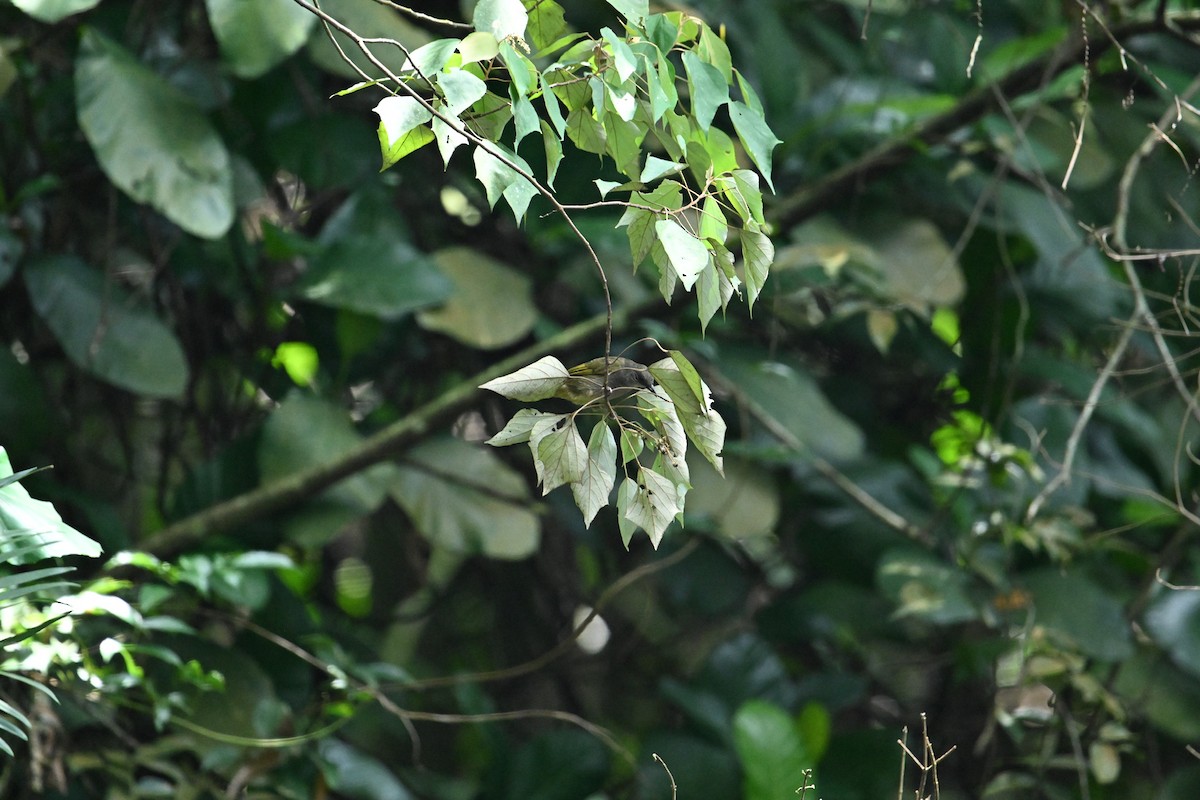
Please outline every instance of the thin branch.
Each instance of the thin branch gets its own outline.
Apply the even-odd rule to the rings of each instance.
[[[823,210],[839,199],[853,195],[865,181],[874,179],[905,162],[913,155],[942,141],[956,131],[979,120],[996,108],[997,97],[1020,95],[1035,90],[1050,78],[1080,60],[1083,43],[1073,39],[1063,43],[1051,53],[1015,69],[992,84],[974,90],[952,108],[920,123],[909,132],[879,145],[855,160],[829,173],[811,185],[796,192],[775,206],[773,217],[780,229],[787,230]],[[1185,30],[1200,30],[1200,16],[1188,14],[1170,18],[1166,24],[1157,21],[1132,23],[1112,29],[1109,38],[1090,43],[1092,60],[1096,60],[1120,39],[1153,33],[1168,33],[1171,26]]]

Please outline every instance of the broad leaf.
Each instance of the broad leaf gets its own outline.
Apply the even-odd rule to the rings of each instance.
[[[543,488],[543,495],[563,484],[581,481],[588,466],[588,451],[578,431],[573,416],[561,415],[555,419],[545,419],[534,425],[531,431],[530,446],[533,453],[539,482]]]
[[[234,220],[232,167],[227,149],[203,113],[179,90],[139,62],[124,49],[90,28],[84,32],[75,71],[76,106],[79,123],[105,174],[134,200],[149,204],[189,233],[211,239],[223,236]]]
[[[690,291],[701,273],[709,263],[710,253],[703,243],[672,219],[655,222],[655,232],[664,249],[672,267],[685,289]]]
[[[150,311],[136,307],[124,291],[110,283],[98,272],[71,256],[56,256],[34,262],[24,270],[24,279],[34,308],[52,330],[69,358],[80,367],[107,382],[138,394],[154,397],[178,397],[187,385],[188,367],[184,352],[172,331]]]
[[[405,510],[423,536],[435,546],[464,554],[481,554],[492,558],[519,559],[527,557],[536,550],[540,537],[540,525],[529,505],[528,491],[525,480],[488,450],[448,437],[427,442],[404,455],[389,486],[389,493]]]
[[[507,375],[489,381],[479,386],[515,400],[530,402],[546,399],[554,396],[563,383],[571,377],[565,366],[554,356],[546,356],[530,365]]]
[[[729,102],[729,87],[721,73],[717,68],[701,60],[697,55],[690,51],[683,54],[683,61],[688,77],[692,112],[701,130],[708,131],[717,110],[723,105]]]
[[[626,499],[627,506],[623,512],[625,518],[644,530],[649,536],[653,546],[657,548],[666,530],[677,514],[681,513],[683,509],[678,500],[676,488],[672,481],[652,469],[643,467],[638,470],[636,483],[631,496]]]
[[[425,126],[432,118],[432,113],[414,98],[389,95],[380,101],[373,110],[380,117],[379,136],[383,161],[381,169],[386,169],[396,163],[410,153],[434,140],[433,132]]]
[[[480,0],[475,7],[472,23],[476,31],[491,33],[499,42],[510,37],[524,38],[528,22],[528,14],[520,0]]]
[[[242,78],[256,78],[267,72],[303,46],[317,20],[316,16],[291,0],[207,0],[208,18],[224,59],[234,73]]]
[[[747,288],[747,304],[752,308],[767,278],[770,266],[774,258],[774,246],[770,239],[761,229],[758,223],[751,220],[742,232],[743,275]]]
[[[20,557],[9,555],[5,560],[15,563],[26,563],[47,558],[79,555],[98,558],[102,551],[99,544],[70,526],[65,524],[51,503],[33,499],[20,483],[10,483],[0,489],[0,541],[8,543],[20,538],[25,546]],[[12,467],[5,449],[0,445],[0,479],[13,475]]]
[[[738,709],[733,718],[733,742],[744,772],[743,797],[747,800],[793,800],[798,790],[805,785],[806,770],[814,767],[814,760],[795,722],[787,712],[775,705],[763,700],[750,700]]]
[[[403,241],[383,236],[351,235],[336,239],[312,259],[309,269],[296,286],[300,296],[309,301],[332,307],[347,309],[388,320],[399,319],[415,310],[441,302],[452,296],[453,285],[430,258]]]
[[[476,250],[465,247],[452,247],[436,252],[433,257],[442,273],[452,281],[454,290],[447,302],[438,308],[421,312],[417,319],[424,328],[445,333],[470,346],[483,349],[494,349],[514,343],[529,333],[539,315],[533,303],[530,278]]]
[[[599,509],[607,505],[616,477],[616,459],[617,451],[615,439],[609,426],[603,421],[598,421],[590,434],[587,452],[587,465],[582,478],[570,485],[577,505],[582,513],[586,528],[590,526]]]
[[[52,24],[58,22],[67,17],[90,9],[99,4],[100,0],[12,0],[12,5],[29,15],[43,22]]]
[[[533,427],[544,419],[562,416],[532,409],[526,408],[518,411],[509,421],[502,430],[486,441],[487,444],[494,446],[504,446],[521,443],[525,443],[529,441]]]
[[[739,138],[753,162],[757,166],[770,187],[774,190],[771,176],[772,168],[772,150],[781,142],[767,125],[761,112],[755,111],[743,103],[734,101],[729,104],[729,114]]]

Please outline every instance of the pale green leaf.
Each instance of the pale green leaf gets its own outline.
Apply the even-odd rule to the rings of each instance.
[[[623,515],[627,519],[645,531],[656,549],[671,522],[683,509],[679,503],[675,485],[669,479],[649,468],[643,467],[638,469],[636,489]]]
[[[622,183],[600,179],[595,179],[593,182],[596,186],[602,199],[605,198],[609,192],[622,186]]]
[[[700,274],[709,263],[710,253],[703,243],[672,219],[667,219],[655,222],[655,232],[664,249],[672,267],[678,276],[685,289],[690,291]]]
[[[710,239],[718,243],[724,243],[728,236],[728,225],[721,205],[715,197],[709,196],[704,200],[698,227],[699,239]]]
[[[627,227],[635,270],[643,262],[657,241],[654,225],[660,218],[657,214],[642,208],[629,207],[618,222],[618,227]],[[682,204],[682,185],[674,181],[664,181],[648,193],[633,192],[630,202],[634,205],[660,208],[666,211],[677,210]]]
[[[442,70],[460,45],[460,40],[444,38],[431,41],[411,51],[403,66],[403,72],[415,71],[424,79],[432,81],[435,75]]]
[[[756,221],[748,222],[741,236],[744,268],[744,278],[747,287],[748,305],[752,308],[767,278],[770,266],[774,258],[774,247],[768,235],[764,234]]]
[[[637,399],[639,412],[649,421],[658,435],[659,441],[655,443],[658,453],[665,459],[678,483],[686,484],[689,479],[686,462],[687,442],[686,431],[678,416],[675,406],[661,386],[656,386],[652,392],[638,392]]]
[[[512,104],[515,126],[513,145],[514,149],[518,148],[522,140],[527,136],[539,130],[540,120],[532,103],[527,97],[522,96],[517,98]]]
[[[524,38],[528,22],[528,14],[520,0],[479,0],[475,7],[472,23],[475,30],[489,32],[499,41],[511,37]]]
[[[511,105],[509,101],[491,93],[487,94],[472,106],[469,113],[464,116],[464,120],[468,125],[469,129],[481,137],[496,142],[502,137],[504,129],[512,118]]]
[[[646,19],[649,14],[649,0],[606,0],[615,9],[633,26],[640,27],[646,25]]]
[[[398,319],[417,309],[443,301],[451,295],[452,285],[428,256],[419,252],[406,242],[379,235],[354,234],[336,237],[311,259],[308,270],[294,287],[300,296],[312,302],[331,307],[347,309],[388,320]]]
[[[464,64],[491,60],[499,54],[499,44],[495,36],[488,32],[474,31],[459,41],[458,50]]]
[[[548,122],[540,120],[540,129],[542,133],[547,167],[547,173],[546,182],[549,187],[553,188],[559,165],[563,157],[562,145],[559,137]]]
[[[722,308],[722,302],[720,282],[721,278],[715,263],[706,267],[698,277],[695,290],[698,307],[698,315],[702,328],[702,335],[706,330],[707,326],[718,309]]]
[[[257,78],[273,68],[302,47],[317,20],[316,16],[291,0],[206,0],[208,19],[221,51],[222,57],[235,75],[244,78]]]
[[[710,26],[701,22],[700,27],[700,39],[695,51],[703,61],[715,67],[721,74],[726,84],[733,83],[733,73],[730,53],[725,41],[712,30]]]
[[[187,385],[188,367],[184,352],[173,332],[149,310],[135,305],[121,288],[107,282],[102,275],[72,256],[61,255],[44,258],[26,265],[23,275],[33,307],[51,329],[71,361],[86,371],[113,385],[150,397],[179,397]]]
[[[626,477],[621,483],[618,489],[616,506],[617,510],[619,531],[624,545],[628,551],[634,533],[636,533],[638,526],[630,517],[629,512],[634,504],[638,489],[638,485],[631,477]]]
[[[74,14],[86,11],[98,5],[101,0],[11,0],[13,6],[42,22],[54,24]]]
[[[455,149],[469,142],[463,132],[462,123],[460,119],[454,119],[454,125],[448,124],[440,117],[435,116],[431,123],[431,131],[434,136],[444,163],[447,167]]]
[[[48,558],[78,555],[92,558],[100,556],[102,550],[99,544],[65,523],[51,503],[33,499],[20,483],[12,482],[0,488],[0,538],[7,542],[14,540],[19,531],[24,541],[32,543],[19,558],[10,556],[6,560],[16,564]],[[0,445],[0,480],[14,474],[7,452]]]
[[[590,436],[587,451],[587,466],[581,479],[571,484],[573,495],[584,519],[585,527],[589,527],[600,508],[607,505],[615,480],[617,448],[615,440],[611,430],[605,422],[601,421],[595,425]]]
[[[628,463],[638,457],[644,448],[644,439],[640,432],[630,430],[623,427],[620,434],[621,463]]]
[[[605,27],[601,31],[602,38],[608,43],[611,50],[612,64],[616,71],[619,78],[622,83],[630,79],[637,70],[637,63],[633,52],[625,40],[609,28]]]
[[[701,130],[707,131],[710,127],[717,110],[723,105],[729,102],[729,87],[721,73],[717,68],[703,61],[694,53],[689,51],[684,53],[682,58],[688,77],[692,113]]]
[[[649,369],[662,390],[673,403],[675,415],[690,440],[720,473],[722,469],[721,452],[723,448],[726,426],[720,415],[712,408],[711,391],[684,355],[678,351],[670,351],[670,356],[651,365]]]
[[[527,173],[531,171],[526,161],[505,148],[492,143],[475,147],[474,158],[477,178],[484,186],[490,204],[493,208],[499,197],[503,196],[511,208],[518,222],[523,219],[529,203],[537,191],[528,180],[502,160],[497,154],[502,155]]]
[[[547,111],[547,115],[560,140],[566,135],[567,124],[562,114],[559,100],[550,86],[551,80],[543,73],[539,78],[542,94],[542,99]]]
[[[404,510],[424,537],[436,547],[468,555],[480,554],[491,558],[522,559],[536,551],[540,536],[540,526],[536,515],[529,506],[528,492],[524,479],[490,452],[460,440],[447,437],[423,444],[405,454],[388,492]]]
[[[562,416],[527,408],[519,410],[508,422],[502,430],[486,441],[487,444],[494,446],[505,446],[528,442],[533,428],[536,424],[547,418]]]
[[[756,111],[741,102],[734,101],[729,104],[729,113],[735,129],[746,151],[773,191],[772,174],[772,151],[781,142],[770,129],[760,111]]]
[[[150,70],[119,46],[92,29],[86,29],[75,65],[75,97],[79,124],[109,180],[136,201],[149,204],[189,233],[211,239],[224,235],[234,220],[233,176],[230,158],[222,141],[206,117],[186,95]]]
[[[466,247],[451,247],[435,252],[433,257],[441,272],[452,281],[454,290],[447,302],[438,308],[421,311],[416,318],[422,327],[444,333],[469,346],[482,349],[494,349],[507,346],[519,340],[530,332],[539,315],[533,303],[531,281],[527,276],[477,250]]]
[[[659,158],[648,154],[645,165],[639,178],[644,183],[650,183],[670,174],[675,174],[683,170],[684,165],[677,162]]]
[[[717,178],[716,182],[744,222],[755,221],[763,225],[764,221],[762,195],[757,174],[750,170],[738,169]]]
[[[528,97],[533,90],[538,86],[538,71],[531,61],[507,41],[501,41],[499,48],[500,57],[508,70],[510,83],[510,94],[519,97]]]
[[[561,485],[581,481],[588,466],[588,452],[572,416],[562,415],[561,419],[546,419],[536,424],[531,431],[530,445],[535,457],[535,465],[544,495]]]
[[[466,70],[458,69],[437,76],[437,83],[445,98],[447,116],[458,117],[486,94],[487,88],[483,80]]]
[[[429,122],[432,118],[430,111],[415,98],[389,95],[381,100],[373,109],[380,119],[381,129],[386,136],[385,145],[390,148],[403,136],[415,127]]]
[[[481,384],[480,388],[487,389],[514,400],[529,402],[550,398],[571,377],[566,367],[554,356],[546,356],[530,365],[508,374]]]

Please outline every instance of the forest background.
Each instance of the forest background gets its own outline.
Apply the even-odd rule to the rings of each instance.
[[[8,797],[306,797],[567,800],[590,797],[872,800],[895,796],[1183,800],[1200,793],[1200,594],[1196,310],[1200,145],[1200,13],[1195,2],[709,0],[692,4],[486,0],[471,8],[352,0],[0,0],[0,467],[1,795]],[[663,391],[573,414],[548,356],[575,365],[609,351],[650,364]],[[509,400],[492,391],[535,363],[551,383]],[[486,446],[511,417],[510,449]]]

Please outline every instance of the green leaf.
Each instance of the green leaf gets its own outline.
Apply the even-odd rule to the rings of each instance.
[[[782,429],[790,440],[783,443],[809,449],[829,459],[846,460],[858,457],[864,450],[864,437],[860,429],[832,405],[809,375],[789,365],[768,361],[757,361],[748,355],[726,352],[717,366],[726,380],[743,391],[758,411]]]
[[[0,540],[10,542],[19,536],[31,543],[21,556],[8,555],[5,560],[11,563],[26,563],[47,558],[79,555],[91,558],[98,557],[102,551],[100,545],[64,522],[51,503],[33,499],[20,483],[11,483],[0,489]],[[0,479],[13,475],[13,470],[6,450],[0,445]]]
[[[317,20],[316,16],[291,0],[206,0],[209,21],[223,58],[234,74],[242,78],[257,78],[276,66],[303,46]]]
[[[452,294],[452,284],[429,257],[416,251],[411,245],[393,238],[357,234],[337,238],[312,259],[308,270],[296,286],[299,295],[307,300],[327,306],[351,310],[388,320],[399,319],[415,310],[444,301]]]
[[[695,51],[701,60],[715,67],[721,74],[726,84],[731,84],[733,80],[733,73],[730,53],[725,41],[712,30],[710,26],[702,22],[700,26],[700,39]]]
[[[415,98],[389,95],[381,100],[373,109],[380,118],[379,136],[383,158],[383,170],[393,165],[406,155],[434,140],[433,132],[424,126],[433,118],[431,112]]]
[[[556,418],[542,420],[531,429],[530,446],[533,453],[539,483],[543,486],[543,496],[560,485],[581,481],[588,466],[588,451],[582,440],[572,416],[560,415]]]
[[[721,73],[717,68],[703,61],[694,53],[689,51],[684,53],[682,59],[687,73],[691,101],[692,113],[701,130],[708,131],[717,110],[723,105],[729,102],[729,87]]]
[[[499,54],[499,44],[495,36],[488,32],[475,31],[469,34],[459,42],[458,49],[464,64],[491,60]],[[545,4],[553,4],[550,0]]]
[[[589,109],[582,107],[571,110],[566,121],[568,137],[581,151],[603,155],[606,151],[606,132],[604,127],[592,114]]]
[[[1075,571],[1064,573],[1058,569],[1046,568],[1025,576],[1022,582],[1033,598],[1037,624],[1062,644],[1076,647],[1084,654],[1104,661],[1113,662],[1124,660],[1133,654],[1133,645],[1122,601],[1102,587]]]
[[[211,239],[224,235],[234,220],[232,167],[227,149],[205,116],[186,95],[144,66],[118,45],[89,28],[84,32],[75,71],[75,97],[79,124],[109,180],[136,201],[149,204],[189,233]]]
[[[563,116],[558,98],[550,86],[551,80],[543,73],[539,78],[542,94],[542,99],[547,111],[547,115],[560,140],[566,135],[567,123]]]
[[[31,263],[24,270],[24,279],[34,308],[52,330],[69,358],[78,366],[107,382],[138,394],[154,397],[179,397],[186,386],[189,368],[182,348],[171,330],[149,311],[134,306],[125,292],[105,280],[100,273],[71,256],[54,256]]]
[[[539,130],[540,120],[534,107],[527,97],[519,97],[512,103],[515,125],[513,144],[514,149],[519,148],[521,141],[527,136]]]
[[[487,444],[494,446],[504,446],[528,442],[533,428],[538,422],[548,418],[562,416],[532,409],[526,408],[518,411],[509,421],[502,430],[486,441]]]
[[[458,69],[437,76],[437,83],[445,98],[447,116],[457,117],[481,99],[487,92],[486,83],[470,72],[462,69]]]
[[[469,129],[481,137],[493,141],[497,141],[502,137],[504,129],[512,118],[511,105],[509,101],[489,92],[470,108],[470,112],[464,116]]]
[[[281,342],[276,348],[271,360],[272,366],[281,366],[296,385],[301,386],[311,386],[316,376],[319,365],[319,358],[317,350],[310,344],[306,342]]]
[[[671,522],[683,509],[679,502],[675,485],[672,481],[650,468],[640,467],[637,474],[637,480],[622,516],[646,532],[653,546],[657,548]],[[623,486],[631,482],[627,479]]]
[[[507,559],[523,559],[536,551],[540,537],[540,526],[536,515],[530,507],[526,481],[487,449],[445,436],[423,444],[405,454],[389,487],[389,493],[405,511],[425,538],[435,546],[457,553]]]
[[[619,79],[623,83],[629,80],[637,71],[636,59],[627,42],[610,28],[604,27],[601,31],[601,35],[604,41],[608,43],[612,58],[612,66],[615,70]]]
[[[659,215],[643,208],[629,207],[618,222],[618,227],[628,227],[627,235],[630,241],[634,267],[638,267],[645,259],[657,241],[654,225],[659,219]],[[648,193],[633,192],[630,204],[672,211],[679,209],[682,204],[682,185],[674,181],[664,181]]]
[[[657,387],[651,392],[638,392],[637,397],[638,411],[651,423],[658,435],[658,441],[653,442],[663,474],[685,490],[689,484],[689,474],[686,460],[687,446],[687,436],[686,431],[679,418],[675,406],[661,387]]]
[[[727,175],[721,175],[715,181],[745,223],[755,222],[765,224],[763,213],[762,197],[757,174],[748,170],[734,170]]]
[[[654,228],[657,238],[663,247],[672,267],[686,290],[690,291],[701,273],[709,263],[710,253],[703,243],[672,219],[656,221]]]
[[[454,119],[452,124],[448,124],[439,117],[435,116],[431,122],[431,129],[436,141],[445,166],[448,166],[450,159],[457,148],[469,142],[463,132],[464,128],[461,119]]]
[[[360,445],[362,440],[345,410],[297,390],[290,393],[266,421],[258,445],[258,463],[264,483],[278,480],[317,463],[325,463]],[[308,498],[302,513],[290,514],[282,524],[289,540],[307,545],[321,545],[336,535],[342,527],[375,511],[385,499],[387,482],[393,474],[394,465],[381,464],[346,479],[317,496]]]
[[[714,262],[706,267],[698,277],[695,290],[698,307],[698,315],[702,328],[702,334],[706,332],[707,325],[715,314],[722,306],[722,301],[720,284],[721,278]]]
[[[609,426],[603,421],[599,421],[594,427],[590,436],[587,451],[587,465],[581,480],[570,484],[576,503],[584,517],[585,527],[589,527],[600,508],[607,505],[616,478],[616,459],[617,451],[615,439]]]
[[[648,0],[606,0],[615,9],[632,25],[640,28],[646,24],[646,19],[649,14],[649,5]]]
[[[743,103],[735,101],[729,103],[729,113],[736,132],[751,159],[758,168],[774,192],[771,174],[772,170],[772,151],[781,142],[770,129],[765,120],[761,111],[756,111]]]
[[[479,388],[487,389],[514,400],[529,402],[551,398],[571,376],[563,363],[553,356],[546,356],[530,365],[508,374],[481,384]]]
[[[67,17],[93,8],[99,4],[100,0],[12,0],[12,5],[29,15],[42,22],[54,24]]]
[[[733,718],[733,742],[744,772],[743,796],[748,800],[795,800],[797,790],[804,786],[805,770],[814,767],[814,760],[794,720],[782,708],[763,700],[749,700],[738,709]]]
[[[506,41],[501,41],[499,48],[500,58],[508,70],[510,82],[510,95],[517,97],[528,97],[538,85],[538,71],[531,61]]]
[[[422,78],[432,81],[439,72],[443,70],[461,43],[456,39],[444,38],[431,41],[411,51],[403,66],[402,72],[417,72]]]
[[[515,343],[530,332],[539,315],[533,303],[530,278],[478,251],[467,247],[453,247],[434,252],[433,257],[441,272],[451,280],[455,288],[448,301],[440,307],[419,313],[417,319],[422,327],[447,334],[465,344],[482,349],[495,349]]]
[[[674,412],[688,437],[696,447],[710,462],[719,473],[723,470],[722,460],[720,454],[723,448],[726,426],[720,415],[711,406],[711,390],[702,380],[695,369],[679,351],[670,351],[670,356],[649,366],[649,370],[674,406]]]
[[[638,179],[644,183],[651,183],[667,175],[675,174],[683,170],[684,165],[677,162],[658,158],[652,155],[648,155],[643,169]]]
[[[1192,591],[1161,591],[1153,600],[1145,613],[1145,627],[1158,645],[1168,652],[1180,668],[1200,678],[1200,593]]]
[[[537,189],[523,176],[499,158],[496,154],[500,153],[523,170],[527,174],[531,173],[528,163],[510,151],[496,144],[478,145],[473,153],[477,179],[484,185],[490,205],[493,207],[501,195],[507,201],[518,223],[524,218],[529,202],[537,193]]]
[[[553,0],[525,0],[525,6],[528,13],[528,22],[525,35],[534,50],[539,51],[548,48],[568,30],[562,6]]]
[[[547,167],[547,173],[546,182],[549,187],[553,187],[558,168],[563,158],[563,152],[560,138],[548,122],[541,120],[540,127],[543,137]]]
[[[480,0],[475,7],[472,23],[476,31],[485,31],[491,33],[499,42],[510,37],[524,38],[529,19],[528,14],[520,0]]]
[[[770,266],[774,258],[774,247],[769,237],[762,231],[757,222],[750,220],[743,231],[741,238],[744,268],[743,275],[747,287],[748,297],[748,304],[751,309],[766,281]]]

